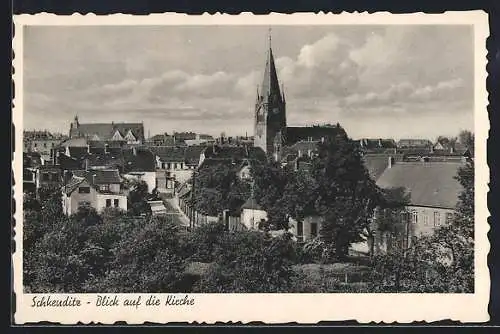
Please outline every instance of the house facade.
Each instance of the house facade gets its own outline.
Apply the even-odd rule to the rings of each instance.
[[[79,207],[86,206],[94,208],[99,212],[106,208],[112,207],[127,210],[127,197],[121,186],[121,181],[118,170],[90,170],[88,171],[82,171],[74,172],[71,178],[63,188],[62,201],[63,211],[66,215],[70,215],[76,213]]]
[[[450,224],[453,220],[458,199],[463,188],[455,177],[460,167],[464,166],[464,162],[451,162],[400,162],[390,165],[376,181],[378,186],[385,189],[396,188],[405,188],[409,197],[409,203],[404,212],[399,218],[402,227],[402,235],[396,238],[388,231],[377,229],[377,222],[375,222],[375,234],[372,241],[373,245],[369,247],[375,252],[386,252],[390,247],[401,246],[406,247],[410,246],[415,238],[432,234],[436,228]]]
[[[259,229],[259,223],[263,221],[267,221],[267,212],[258,204],[254,198],[250,198],[241,206],[241,218],[240,223],[248,229]]]
[[[306,242],[315,238],[319,235],[320,227],[321,229],[322,218],[318,216],[308,216],[301,220],[296,220],[292,218],[289,218],[289,231],[296,237],[298,242]]]

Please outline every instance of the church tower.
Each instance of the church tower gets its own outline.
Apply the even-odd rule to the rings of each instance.
[[[257,97],[255,107],[254,147],[260,147],[271,157],[276,156],[274,151],[277,146],[281,146],[276,142],[281,142],[286,135],[286,105],[284,97],[280,90],[272,49],[271,44],[271,35],[269,35],[269,46],[263,80],[262,86],[257,91]]]

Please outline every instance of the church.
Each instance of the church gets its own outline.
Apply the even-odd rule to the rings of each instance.
[[[309,147],[314,147],[316,143],[323,140],[327,137],[332,137],[345,134],[345,130],[338,125],[318,125],[302,127],[288,127],[286,113],[286,101],[283,87],[280,88],[276,67],[271,44],[271,36],[269,36],[269,45],[263,79],[261,87],[257,89],[257,94],[255,106],[254,125],[254,146],[259,147],[266,153],[268,157],[276,161],[281,161],[287,158],[285,153],[291,153],[291,151],[297,151],[293,154],[301,156],[303,152],[293,149],[297,144],[310,143]]]

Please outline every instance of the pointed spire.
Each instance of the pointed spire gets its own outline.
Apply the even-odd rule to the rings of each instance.
[[[269,47],[267,55],[266,66],[265,68],[263,81],[261,89],[261,93],[264,99],[264,102],[268,102],[269,97],[273,95],[281,99],[281,96],[275,63],[272,50],[271,43],[271,29],[269,29]]]

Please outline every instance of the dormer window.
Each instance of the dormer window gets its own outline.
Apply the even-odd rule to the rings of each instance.
[[[112,140],[118,140],[116,141],[123,140],[123,138],[119,131],[117,129],[112,138]]]
[[[126,135],[125,138],[128,141],[136,141],[136,139],[131,130],[129,130]]]

